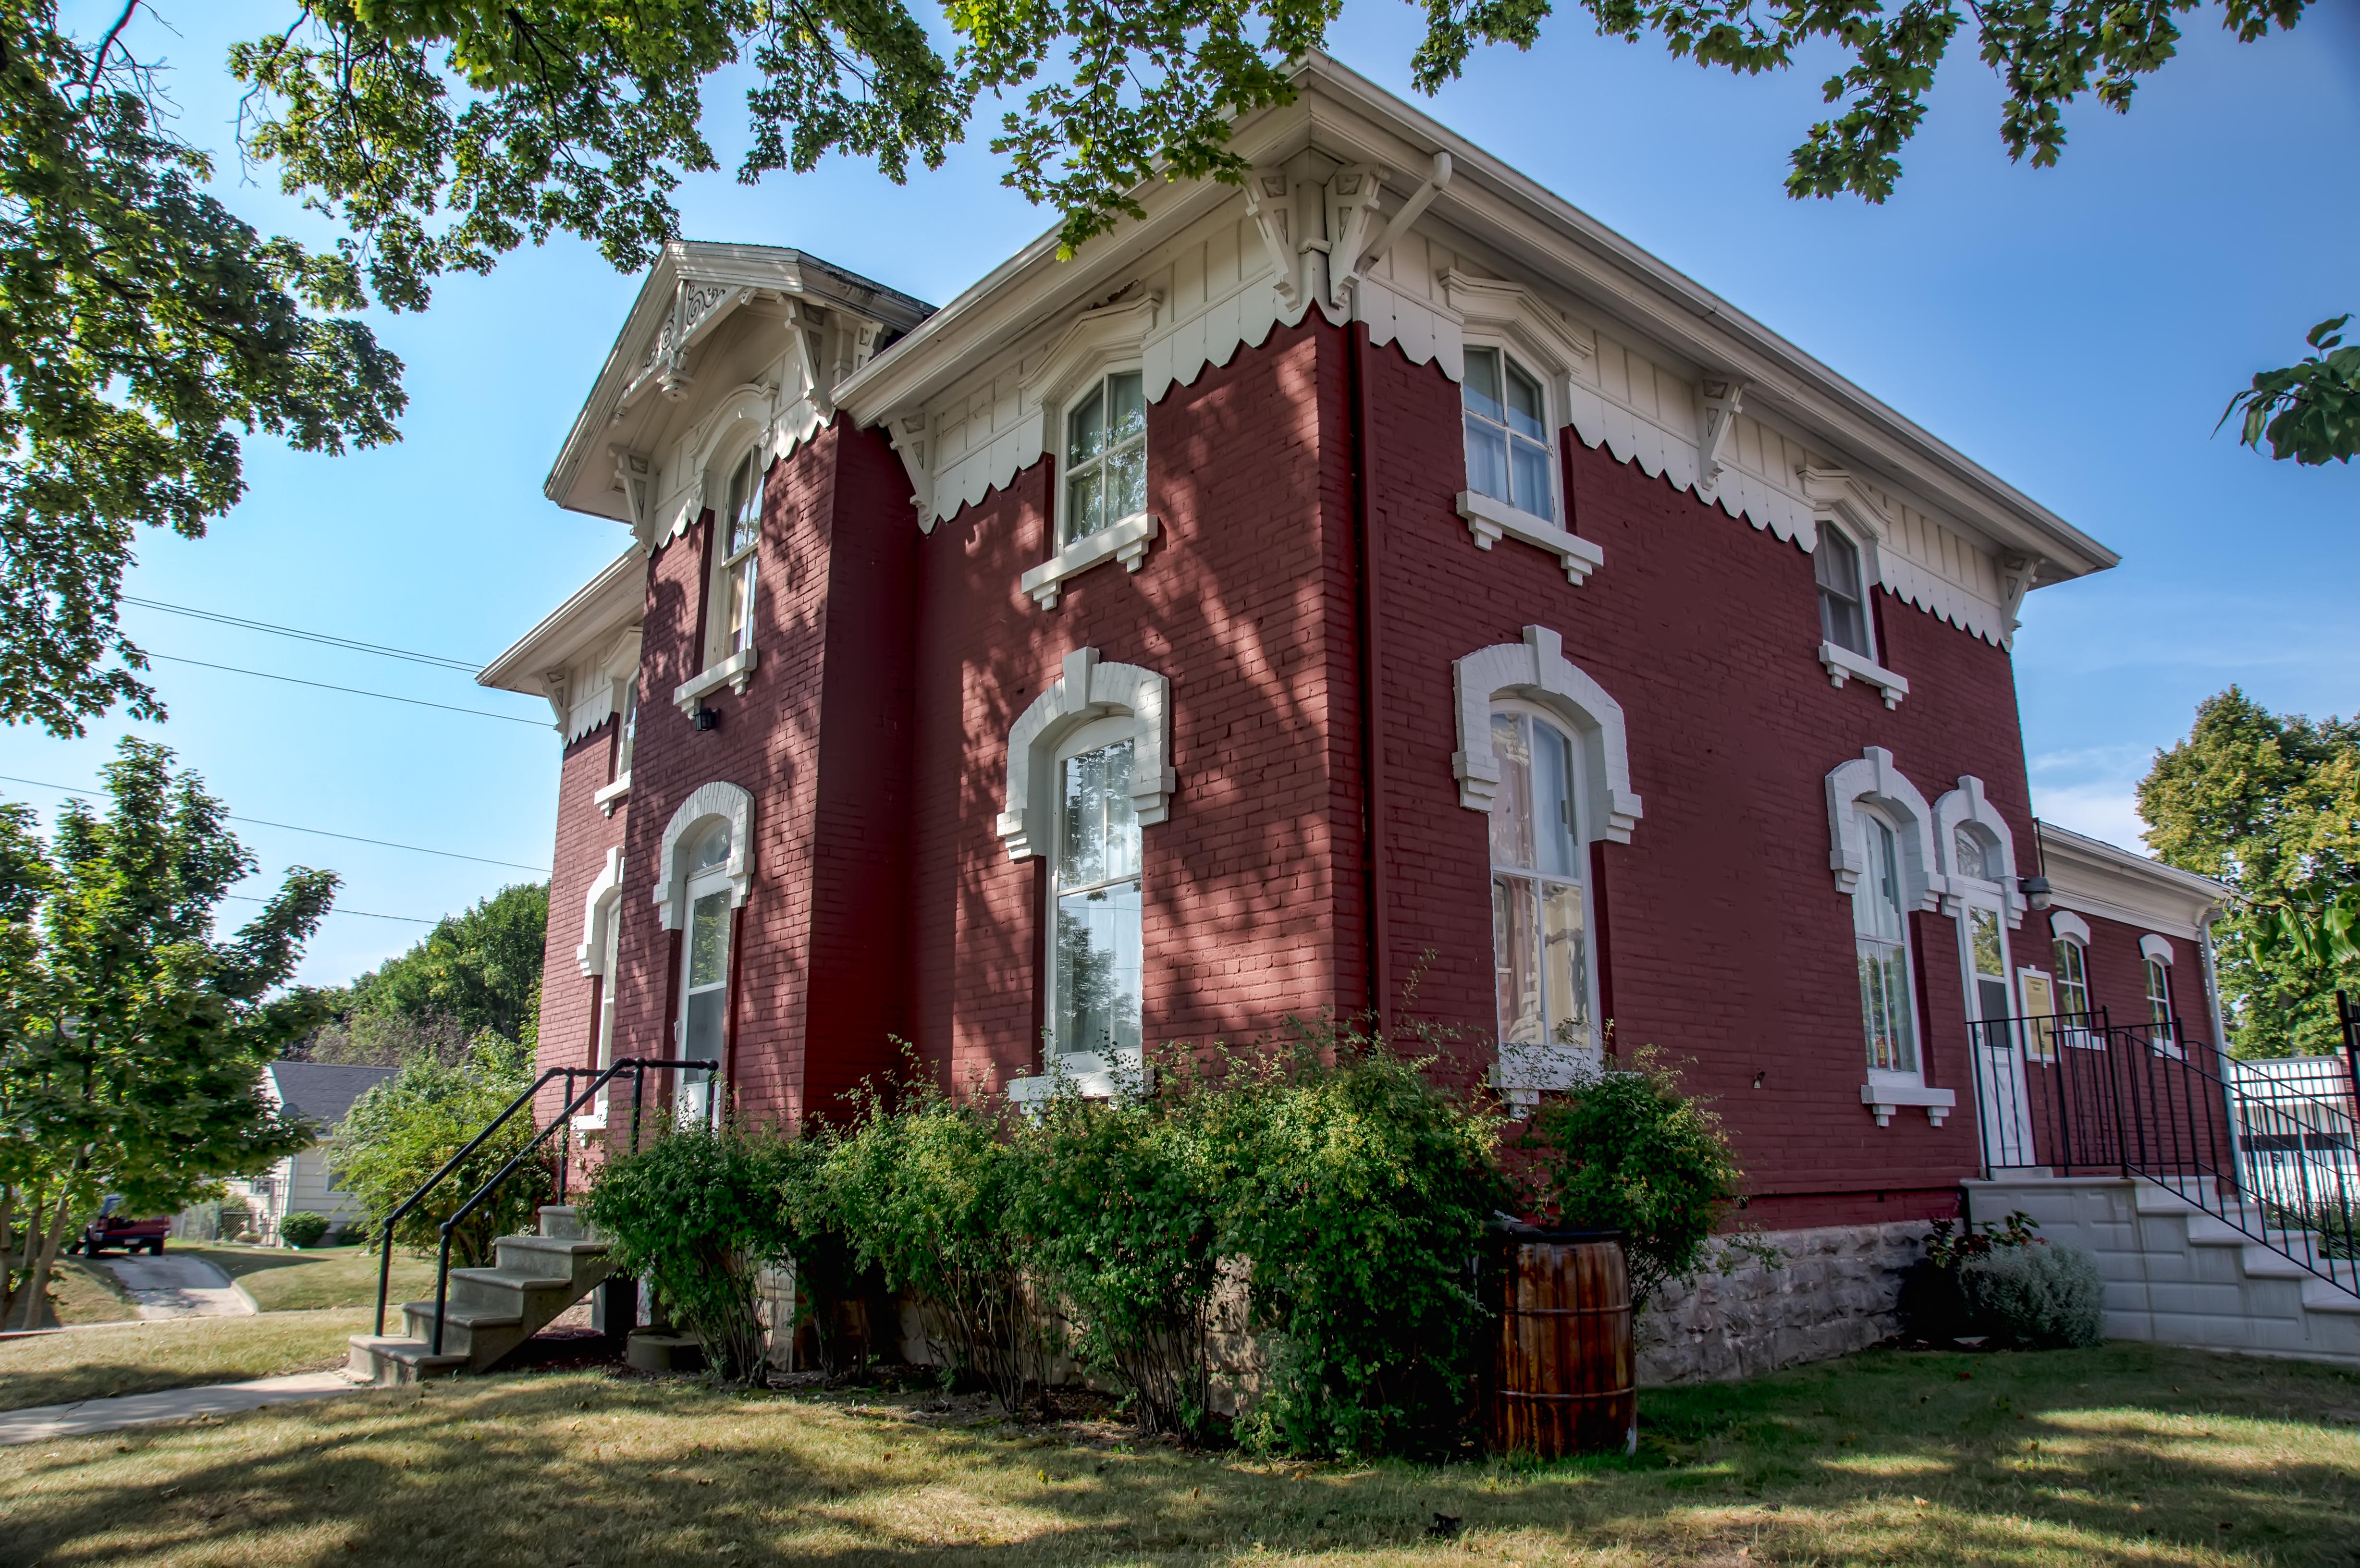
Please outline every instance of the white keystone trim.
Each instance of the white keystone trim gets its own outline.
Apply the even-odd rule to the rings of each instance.
[[[1019,584],[1043,610],[1056,608],[1064,583],[1109,560],[1120,559],[1131,573],[1141,570],[1145,553],[1161,528],[1156,516],[1149,513],[1130,517],[1067,545],[1047,561],[1023,572]]]
[[[2052,909],[2049,916],[2053,939],[2070,939],[2078,942],[2086,949],[2092,942],[2091,930],[2086,920],[2080,915],[2067,909]]]
[[[1058,679],[1028,707],[1012,726],[1008,740],[1006,796],[996,828],[1014,862],[1043,854],[1049,847],[1056,771],[1054,756],[1058,743],[1081,725],[1112,715],[1132,719],[1133,763],[1131,799],[1142,828],[1165,822],[1177,778],[1169,764],[1171,719],[1168,678],[1135,665],[1099,662],[1096,648],[1082,648],[1065,655]]]
[[[1548,518],[1521,509],[1480,493],[1461,490],[1457,495],[1457,509],[1469,527],[1478,547],[1489,550],[1501,537],[1513,537],[1557,555],[1569,583],[1579,585],[1602,562],[1602,548],[1569,532]]]
[[[1895,1081],[1865,1083],[1860,1087],[1861,1102],[1870,1109],[1878,1127],[1888,1127],[1892,1117],[1901,1106],[1919,1106],[1926,1109],[1931,1126],[1940,1127],[1956,1103],[1956,1094],[1951,1090]]]
[[[1839,891],[1849,897],[1866,870],[1864,850],[1851,822],[1856,803],[1865,800],[1897,819],[1903,908],[1933,911],[1939,894],[1946,886],[1934,846],[1931,811],[1919,790],[1895,767],[1892,754],[1884,747],[1865,747],[1862,756],[1831,770],[1826,780],[1831,846],[1829,862]]]
[[[731,828],[731,854],[724,867],[732,887],[731,907],[742,907],[749,891],[755,864],[751,840],[755,804],[749,792],[737,784],[712,780],[697,788],[673,813],[663,833],[653,898],[661,910],[663,930],[681,930],[685,924],[685,898],[688,872],[681,848],[705,824],[716,819],[727,819]]]
[[[672,700],[685,716],[693,716],[701,698],[725,684],[730,684],[738,695],[743,695],[758,663],[758,648],[748,647],[711,667],[676,688]]]
[[[2144,958],[2154,960],[2170,967],[2174,961],[2173,948],[2169,940],[2158,934],[2147,933],[2141,935],[2138,947]]]
[[[588,978],[603,974],[607,926],[618,907],[623,880],[624,856],[621,847],[609,847],[603,868],[585,891],[583,939],[576,956],[582,975]]]
[[[1628,843],[1644,806],[1630,784],[1623,709],[1593,679],[1564,659],[1561,636],[1547,627],[1526,626],[1520,642],[1490,646],[1453,661],[1459,749],[1452,757],[1463,807],[1489,813],[1500,781],[1499,766],[1491,746],[1491,706],[1500,697],[1516,697],[1536,704],[1567,724],[1584,751],[1583,779],[1589,798],[1583,803],[1581,828],[1586,839]]]
[[[1897,707],[1901,700],[1908,694],[1908,681],[1870,659],[1827,640],[1819,644],[1819,658],[1836,689],[1841,689],[1851,678],[1877,688],[1888,711]]]
[[[1962,878],[1950,863],[1953,856],[1955,830],[1963,823],[1975,823],[1997,844],[2002,863],[2001,887],[2009,927],[2019,927],[2027,904],[2020,888],[2013,833],[2007,822],[1988,800],[1982,779],[1973,776],[1961,776],[1954,789],[1944,794],[1934,804],[1935,847],[1946,879],[1944,909],[1955,918],[1963,907],[1958,895],[1969,882],[1989,880]]]

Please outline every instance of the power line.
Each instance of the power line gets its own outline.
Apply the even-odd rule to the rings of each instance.
[[[376,913],[344,908],[332,905],[327,913],[333,915],[350,915],[380,920],[432,925],[440,925],[442,920]],[[224,898],[265,905],[268,900],[249,896],[224,894]]]
[[[481,661],[466,660],[413,651],[254,620],[216,612],[124,594],[123,603],[200,619],[349,649],[455,670],[472,675],[481,668]]]
[[[527,870],[549,876],[549,868],[351,834],[225,813],[226,820],[428,855]],[[0,774],[0,781],[46,789],[82,799],[103,799],[97,792]]]
[[[484,710],[479,710],[317,681],[180,657],[149,652],[148,658],[277,681],[313,688],[360,695],[410,704],[496,719],[545,728],[545,721]]]

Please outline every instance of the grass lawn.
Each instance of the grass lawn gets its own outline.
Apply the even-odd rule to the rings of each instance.
[[[1877,1352],[1738,1385],[1648,1393],[1640,1455],[1551,1466],[1264,1464],[1129,1443],[1110,1428],[1033,1428],[990,1419],[969,1402],[931,1412],[921,1398],[723,1393],[686,1381],[625,1380],[596,1371],[495,1377],[0,1452],[0,1563],[281,1568],[320,1563],[603,1564],[1201,1563],[1850,1564],[2195,1565],[2351,1563],[2360,1485],[2360,1376],[2336,1369],[2118,1345],[2090,1352],[1978,1356]]]
[[[302,1312],[375,1307],[380,1256],[375,1249],[354,1246],[301,1250],[215,1243],[172,1244],[173,1250],[209,1260],[242,1285],[263,1312]],[[406,1301],[432,1298],[434,1277],[432,1263],[396,1250],[392,1272],[389,1311]]]
[[[111,1275],[85,1258],[61,1257],[56,1260],[49,1285],[48,1302],[39,1326],[67,1326],[135,1319],[137,1311]]]
[[[248,1379],[339,1365],[345,1359],[347,1336],[369,1327],[369,1317],[360,1312],[342,1311],[158,1321],[0,1342],[0,1409],[17,1409],[90,1398]],[[0,1564],[17,1561],[0,1551]]]

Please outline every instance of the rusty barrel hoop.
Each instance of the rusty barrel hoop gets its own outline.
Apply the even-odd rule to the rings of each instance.
[[[1636,1442],[1635,1348],[1627,1258],[1620,1232],[1550,1231],[1520,1225],[1502,1232],[1495,1302],[1498,1323],[1490,1404],[1490,1434],[1493,1449],[1550,1459],[1583,1453],[1631,1452]]]

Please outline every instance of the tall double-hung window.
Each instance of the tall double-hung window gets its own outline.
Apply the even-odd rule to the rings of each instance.
[[[2086,953],[2081,943],[2070,937],[2060,936],[2052,943],[2052,953],[2056,977],[2059,1012],[2070,1016],[2087,1015],[2091,1009],[2086,968]]]
[[[1469,489],[1535,516],[1554,520],[1557,516],[1545,396],[1540,381],[1498,347],[1467,347],[1462,394]]]
[[[759,467],[759,451],[750,449],[734,470],[729,485],[719,577],[721,589],[720,642],[716,661],[747,650],[752,644],[757,562],[763,501],[763,476]]]
[[[686,888],[687,918],[683,956],[681,1015],[678,1023],[679,1058],[721,1063],[725,1062],[730,970],[732,890],[727,869],[732,848],[732,827],[726,822],[716,822],[694,841]],[[712,1088],[707,1072],[684,1073],[678,1101],[683,1119],[701,1119],[706,1113]]]
[[[1142,372],[1132,370],[1106,375],[1067,411],[1065,508],[1059,543],[1068,545],[1146,512],[1146,425]]]
[[[1896,829],[1877,814],[1864,810],[1856,813],[1857,829],[1863,836],[1867,868],[1855,886],[1852,896],[1858,975],[1868,1067],[1872,1070],[1908,1074],[1918,1070],[1910,950],[1901,880],[1899,846]]]
[[[1826,641],[1864,659],[1874,659],[1865,592],[1862,553],[1857,544],[1841,528],[1822,521],[1813,554],[1823,633]]]
[[[2150,953],[2144,960],[2145,987],[2152,1028],[2150,1043],[2158,1049],[2170,1049],[2173,1045],[2173,1008],[2169,987],[2169,964]]]
[[[1578,822],[1577,754],[1567,734],[1544,717],[1519,709],[1491,712],[1492,747],[1501,776],[1490,819],[1497,1011],[1502,1045],[1554,1045],[1585,1051],[1595,1048],[1587,931],[1586,857]]]
[[[1141,1048],[1142,932],[1142,835],[1132,793],[1134,743],[1128,739],[1073,751],[1059,760],[1059,820],[1053,880],[1053,935],[1050,958],[1051,1034],[1057,1053],[1088,1052],[1109,1057]],[[1087,730],[1077,738],[1086,746],[1091,737]]]

